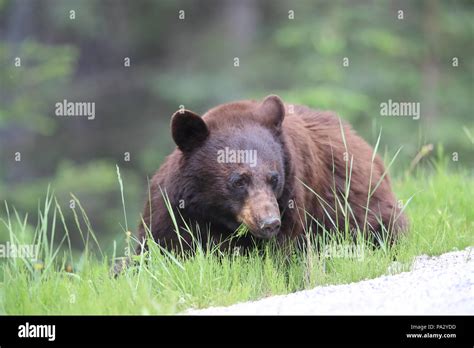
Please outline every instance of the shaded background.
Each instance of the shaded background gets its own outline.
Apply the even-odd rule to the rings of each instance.
[[[30,214],[30,223],[34,224],[37,206],[50,183],[64,208],[68,206],[71,192],[81,201],[105,250],[115,240],[124,240],[123,215],[115,165],[119,165],[124,181],[127,213],[130,229],[135,230],[146,194],[147,181],[174,147],[169,130],[170,115],[182,105],[201,114],[216,104],[239,99],[261,98],[271,93],[279,94],[287,103],[300,103],[316,108],[334,110],[373,145],[382,126],[381,154],[391,156],[403,145],[392,172],[400,176],[424,144],[443,145],[448,158],[456,151],[460,159],[450,166],[472,168],[474,157],[471,137],[474,133],[472,108],[474,63],[472,58],[474,26],[472,1],[218,1],[132,1],[0,0],[0,201],[8,202],[19,210]],[[421,118],[417,121],[410,118],[380,116],[380,103],[388,101],[421,102]],[[55,103],[64,101],[96,102],[96,119],[55,116]],[[77,246],[81,238],[72,230],[73,241]],[[15,67],[15,57],[21,57],[21,67]],[[123,66],[125,57],[130,57],[130,67]],[[179,20],[179,10],[184,10],[185,20]],[[349,58],[349,67],[342,66],[345,57]],[[15,161],[16,152],[21,153],[21,161]],[[75,10],[75,19],[70,19],[70,10]],[[125,161],[125,152],[130,152],[130,161]],[[66,211],[66,218],[69,222],[73,216]],[[453,66],[453,58],[457,58],[459,66]],[[0,239],[5,231],[0,223]],[[399,10],[403,11],[403,19],[398,19]],[[240,66],[233,66],[237,56]],[[288,17],[294,10],[294,20]]]

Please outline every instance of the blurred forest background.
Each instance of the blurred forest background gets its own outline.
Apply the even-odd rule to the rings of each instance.
[[[216,104],[239,99],[259,99],[271,93],[279,94],[287,103],[302,103],[314,108],[334,110],[373,145],[382,127],[381,153],[391,156],[403,146],[392,173],[396,176],[403,173],[424,144],[443,144],[447,158],[455,151],[460,159],[450,165],[468,167],[472,176],[473,152],[473,73],[474,1],[458,1],[293,1],[207,0],[203,1],[139,0],[130,1],[0,0],[0,188],[1,214],[5,214],[3,200],[7,201],[21,212],[30,214],[30,223],[34,223],[36,210],[50,183],[64,208],[69,207],[70,191],[81,201],[103,246],[124,239],[122,206],[115,165],[119,165],[124,181],[126,206],[130,229],[135,230],[146,195],[147,181],[174,147],[169,130],[170,115],[182,105],[201,114]],[[381,117],[379,104],[388,100],[421,103],[421,116],[418,121],[408,117]],[[95,120],[82,117],[56,117],[55,103],[64,101],[96,102]],[[79,235],[72,232],[73,242],[79,245]],[[16,57],[21,58],[21,66],[15,66]],[[17,153],[21,153],[21,161],[14,160]],[[73,215],[66,211],[66,219],[71,220]],[[131,60],[129,67],[124,64],[127,57]],[[125,152],[130,153],[130,161],[126,161]],[[344,58],[348,58],[349,66],[344,66]],[[236,56],[240,66],[234,66]],[[183,9],[184,19],[179,18]]]

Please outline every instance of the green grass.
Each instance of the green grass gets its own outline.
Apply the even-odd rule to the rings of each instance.
[[[84,209],[74,197],[76,205],[73,210],[76,226],[66,226],[61,208],[49,191],[44,202],[39,208],[39,221],[29,241],[27,232],[31,228],[26,219],[5,204],[5,217],[0,222],[8,231],[10,243],[35,243],[39,248],[39,259],[32,261],[25,258],[8,258],[3,261],[3,280],[0,286],[0,312],[8,314],[171,314],[190,308],[199,308],[257,299],[267,296],[292,292],[321,285],[349,283],[386,274],[389,266],[395,260],[400,262],[403,270],[407,270],[415,256],[422,254],[434,255],[474,245],[474,210],[471,205],[474,194],[474,181],[467,172],[449,172],[439,164],[430,174],[423,170],[396,180],[393,185],[398,198],[405,202],[414,196],[406,210],[410,220],[410,232],[393,247],[373,248],[363,241],[357,240],[358,257],[330,257],[312,247],[289,256],[269,245],[261,255],[256,252],[243,256],[237,252],[222,254],[214,250],[199,250],[194,257],[183,259],[168,253],[155,245],[144,255],[135,257],[136,266],[128,268],[117,279],[111,276],[110,269],[116,254],[121,257],[122,252],[106,253],[100,249]],[[74,257],[68,240],[71,233],[79,233],[85,246],[79,257]],[[338,250],[355,246],[347,237],[324,241]],[[127,246],[132,247],[133,237],[127,236]],[[67,265],[72,265],[74,271],[66,272]],[[59,231],[65,232],[58,238]]]

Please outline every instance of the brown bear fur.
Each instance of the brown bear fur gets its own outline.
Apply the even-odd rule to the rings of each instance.
[[[250,226],[250,233],[234,240],[231,245],[250,247],[272,237],[278,240],[290,240],[303,235],[310,228],[313,233],[319,233],[323,227],[329,231],[344,231],[346,220],[350,231],[365,230],[368,236],[383,235],[381,223],[390,231],[388,238],[392,241],[407,228],[407,220],[399,209],[382,161],[377,154],[372,161],[373,149],[348,124],[342,121],[332,112],[316,111],[304,106],[285,105],[278,96],[269,96],[263,102],[241,101],[220,105],[206,112],[202,118],[187,110],[176,111],[172,119],[172,135],[178,146],[167,158],[151,181],[149,194],[143,214],[143,220],[155,241],[168,248],[191,249],[191,236],[185,231],[185,221],[204,246],[210,241],[221,242],[228,239],[242,222]],[[230,148],[256,149],[258,161],[255,169],[245,164],[229,164],[216,162],[216,152],[226,146]],[[163,198],[165,191],[175,214],[183,241],[179,240]],[[281,215],[275,227],[259,230],[261,226],[267,227],[265,216]],[[346,177],[350,182],[348,201],[350,209],[344,208],[344,195],[346,191]],[[138,236],[143,243],[147,233],[141,222]],[[371,190],[375,190],[370,198],[368,211],[366,211],[369,184],[371,175]],[[349,218],[344,217],[343,210],[348,210]],[[199,235],[196,224],[201,228]]]

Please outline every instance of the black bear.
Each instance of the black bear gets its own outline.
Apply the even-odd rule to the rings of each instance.
[[[324,230],[331,231],[343,230],[349,224],[350,231],[365,231],[366,235],[379,236],[387,231],[391,241],[407,227],[407,221],[392,192],[389,177],[379,156],[373,157],[373,149],[346,124],[331,112],[316,111],[304,106],[284,104],[278,96],[270,95],[261,102],[247,100],[220,105],[206,112],[202,117],[188,110],[177,111],[171,118],[171,134],[177,146],[151,180],[150,191],[139,228],[140,251],[145,247],[148,233],[159,244],[169,249],[190,250],[196,237],[204,245],[215,241],[225,248],[230,245],[250,247],[273,237],[278,241],[292,240],[310,230],[314,233]],[[236,238],[231,238],[242,224],[251,232]],[[169,208],[174,213],[176,226],[171,218]]]

